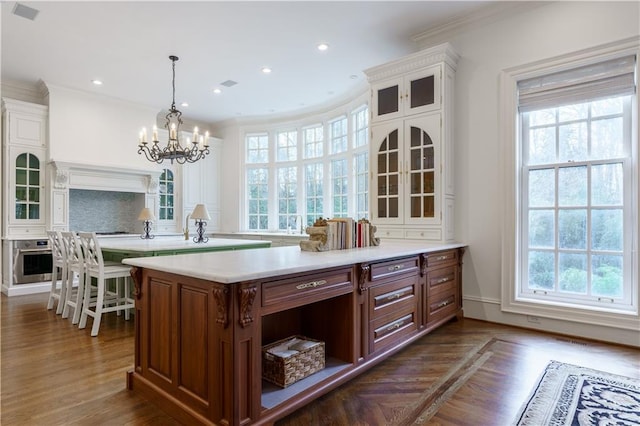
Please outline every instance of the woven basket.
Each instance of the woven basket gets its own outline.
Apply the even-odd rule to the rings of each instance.
[[[284,388],[324,368],[325,366],[325,343],[302,336],[292,336],[262,347],[262,373],[264,379],[279,386]],[[267,352],[272,348],[280,345],[294,338],[313,342],[317,343],[312,346],[288,357],[281,357]]]

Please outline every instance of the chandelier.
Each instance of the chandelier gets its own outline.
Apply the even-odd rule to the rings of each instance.
[[[172,103],[168,113],[165,117],[166,121],[164,126],[168,132],[169,138],[166,146],[161,147],[158,138],[158,133],[157,126],[153,125],[153,130],[151,144],[147,141],[147,133],[146,128],[142,129],[139,136],[138,153],[145,155],[148,160],[159,164],[168,158],[172,164],[175,160],[178,164],[193,163],[203,158],[210,153],[208,144],[209,132],[207,132],[203,135],[199,135],[197,126],[194,129],[191,141],[187,136],[184,148],[180,141],[180,127],[183,123],[181,118],[182,114],[175,106],[175,63],[179,58],[173,55],[168,57],[172,62],[173,73],[172,84],[173,94]]]

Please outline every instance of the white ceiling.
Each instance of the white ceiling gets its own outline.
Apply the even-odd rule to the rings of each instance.
[[[477,1],[377,1],[335,2],[210,1],[188,2],[169,1],[115,2],[20,2],[40,11],[34,21],[12,14],[16,1],[2,1],[2,30],[1,71],[3,81],[33,84],[39,81],[103,94],[166,110],[171,104],[171,53],[181,58],[176,64],[176,102],[186,118],[214,122],[232,118],[280,115],[332,105],[365,89],[367,80],[362,71],[417,50],[411,36],[477,12],[493,2]],[[329,43],[329,50],[321,52],[315,48],[319,42]],[[230,79],[239,83],[226,89],[219,84]],[[270,66],[274,71],[267,76],[261,73],[262,66]],[[103,86],[93,86],[92,79],[104,80]],[[212,93],[215,86],[224,89],[220,95]],[[184,101],[189,102],[188,108],[178,105]]]

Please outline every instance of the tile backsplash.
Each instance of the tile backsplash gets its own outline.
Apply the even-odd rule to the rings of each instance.
[[[142,227],[137,218],[144,205],[144,194],[138,193],[103,191],[75,189],[69,189],[69,230],[77,231],[114,232],[118,231],[130,233],[137,233],[141,232]]]

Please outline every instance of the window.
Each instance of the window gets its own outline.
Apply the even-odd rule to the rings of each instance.
[[[295,229],[298,224],[296,223],[297,217],[297,167],[284,167],[278,169],[278,229],[289,231]]]
[[[303,129],[304,147],[305,147],[304,158],[313,158],[322,157],[323,155],[324,136],[323,127],[319,125]]]
[[[347,121],[346,117],[344,118],[338,119],[330,123],[331,153],[335,154],[343,152],[347,150]]]
[[[331,181],[333,205],[332,207],[333,217],[348,217],[348,204],[347,202],[348,194],[347,185],[348,187],[347,163],[346,159],[331,160]]]
[[[514,239],[512,258],[506,241],[503,304],[503,311],[542,314],[586,322],[622,326],[634,323],[623,315],[638,314],[637,258],[632,254],[638,238],[638,217],[634,207],[638,201],[637,122],[637,102],[635,82],[636,55],[622,54],[612,59],[610,54],[586,59],[581,55],[573,62],[566,59],[559,70],[553,60],[546,71],[539,65],[513,70],[503,75],[503,88],[508,95],[510,86],[517,102],[513,108],[519,124],[517,143],[514,149],[507,147],[515,162],[513,190],[507,198],[516,208],[510,211],[507,203],[507,225],[504,231]]]
[[[368,108],[361,105],[348,115],[336,114],[337,118],[318,123],[297,126],[287,125],[286,131],[275,128],[271,131],[247,132],[245,136],[245,230],[297,231],[313,224],[319,217],[368,217]]]
[[[307,225],[310,226],[318,219],[324,215],[323,200],[323,163],[313,163],[307,165],[305,168],[306,200]]]
[[[172,171],[168,169],[163,169],[159,179],[159,193],[160,197],[159,208],[159,220],[174,220],[174,176]]]
[[[248,215],[249,228],[253,230],[268,230],[268,169],[264,168],[250,168],[247,172]]]

